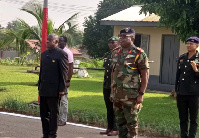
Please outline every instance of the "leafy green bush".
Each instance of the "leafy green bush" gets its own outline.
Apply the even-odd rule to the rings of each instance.
[[[103,68],[103,60],[93,59],[91,61],[85,62],[81,62],[79,65],[79,67],[94,68]]]
[[[9,57],[3,60],[1,60],[1,64],[4,65],[11,65],[12,63],[11,59]]]
[[[30,59],[29,61],[26,57],[27,56],[22,56],[24,57],[15,57],[15,58],[11,60],[9,57],[5,59],[0,59],[0,64],[3,65],[19,65],[32,66],[36,66],[40,63]]]
[[[35,115],[39,115],[39,106],[30,106],[30,105],[26,103],[21,100],[19,99],[21,98],[14,98],[11,97],[4,99],[1,104],[2,108],[10,110],[13,110],[18,112],[27,113]]]
[[[81,62],[79,65],[79,67],[94,68],[95,68],[95,65],[91,63],[87,62]]]
[[[16,64],[19,65],[20,63],[20,57],[16,57],[13,59]]]
[[[81,110],[75,110],[71,109],[73,110],[69,110],[68,115],[68,119],[74,122],[81,122],[85,124],[94,124],[100,127],[106,127],[107,125],[106,116],[103,116],[94,112],[95,111]]]

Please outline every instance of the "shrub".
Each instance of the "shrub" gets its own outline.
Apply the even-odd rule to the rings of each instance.
[[[94,68],[102,68],[103,66],[103,60],[93,59],[91,61],[87,62],[81,62],[79,65],[79,67]]]
[[[15,57],[15,58],[11,60],[10,58],[2,59],[0,59],[0,64],[3,65],[21,65],[30,66],[34,66],[34,67],[38,65],[40,63],[36,61],[30,59],[28,62],[28,59],[25,57]]]
[[[5,98],[7,99],[3,100],[1,104],[2,108],[4,108],[8,110],[12,110],[13,112],[13,110],[19,112],[26,113],[34,115],[39,115],[39,106],[31,106],[24,102],[19,99],[21,98],[14,98],[8,97],[10,98]]]
[[[20,57],[16,57],[13,59],[16,64],[16,65],[20,64]]]

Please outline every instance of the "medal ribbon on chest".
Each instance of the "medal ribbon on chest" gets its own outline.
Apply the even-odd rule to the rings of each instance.
[[[140,51],[136,56],[134,61],[134,65],[135,63],[139,57],[141,53]],[[131,67],[128,62],[127,64],[126,62],[126,64],[128,68],[134,70],[139,68],[137,68]],[[129,50],[128,54],[131,54],[133,51],[131,50]],[[129,58],[129,55],[127,55],[126,59],[127,58]]]

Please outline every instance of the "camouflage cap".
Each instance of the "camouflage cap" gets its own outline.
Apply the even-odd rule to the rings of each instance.
[[[115,36],[114,36],[110,38],[109,37],[108,42],[111,41],[119,41],[119,38]]]
[[[120,33],[121,35],[122,33],[129,34],[135,34],[135,33],[134,29],[130,28],[125,28],[121,30]]]
[[[186,42],[189,42],[187,41],[192,42],[198,44],[199,44],[199,38],[197,37],[192,37],[188,38]]]

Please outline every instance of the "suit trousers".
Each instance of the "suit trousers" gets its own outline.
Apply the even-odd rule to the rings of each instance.
[[[62,96],[60,101],[59,116],[59,120],[63,122],[67,122],[67,118],[68,108],[68,92],[66,95]],[[68,87],[67,91],[67,93],[69,89]]]
[[[181,134],[181,138],[195,138],[198,125],[198,118],[199,100],[199,96],[194,95],[178,95],[177,98],[177,105],[179,113],[180,124]],[[189,135],[188,132],[188,115],[189,114],[190,120],[190,124]]]
[[[115,116],[113,106],[113,102],[110,101],[110,97],[111,89],[109,89],[103,88],[103,90],[104,100],[106,105],[107,111],[107,115],[108,129],[110,129],[116,131],[117,129],[117,127],[115,121]]]
[[[40,115],[42,124],[43,134],[44,137],[51,137],[55,138],[57,136],[58,120],[58,109],[59,105],[58,103],[59,99],[56,97],[49,97],[41,96],[40,99]]]

